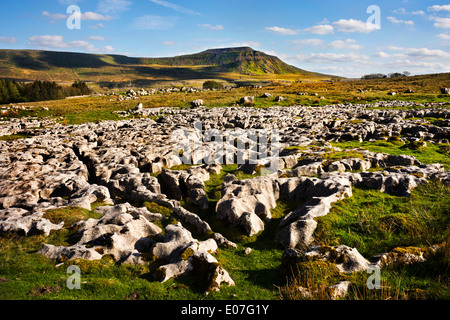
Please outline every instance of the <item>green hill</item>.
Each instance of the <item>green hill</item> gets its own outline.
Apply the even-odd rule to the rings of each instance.
[[[253,78],[282,79],[326,79],[330,76],[306,71],[287,64],[279,59],[248,47],[239,47],[235,48],[211,49],[199,53],[165,58],[137,58],[118,55],[92,54],[68,52],[29,50],[0,50],[0,77],[25,81],[40,79],[61,82],[71,82],[77,80],[92,82],[120,82],[144,80],[151,81],[162,81],[208,79],[221,79],[225,80]]]
[[[210,49],[196,54],[186,55],[170,58],[141,59],[142,63],[167,65],[176,66],[212,66],[210,70],[220,72],[254,73],[257,74],[308,74],[309,72],[289,65],[283,62],[277,57],[268,55],[260,51],[256,51],[249,47],[239,47],[235,48],[215,49]]]

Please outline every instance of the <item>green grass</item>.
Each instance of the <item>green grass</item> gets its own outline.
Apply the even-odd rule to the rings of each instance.
[[[398,155],[402,154],[415,156],[421,163],[428,164],[439,163],[443,165],[446,170],[450,170],[450,144],[435,144],[429,143],[424,147],[413,147],[413,145],[404,145],[404,143],[400,141],[379,141],[371,142],[365,141],[361,143],[357,141],[348,141],[350,142],[335,143],[331,143],[334,147],[338,147],[342,149],[364,148],[372,152],[381,152],[393,155]]]
[[[433,244],[440,244],[450,239],[449,227],[450,223],[450,187],[438,182],[431,182],[427,185],[420,186],[414,190],[410,198],[396,197],[376,191],[354,188],[353,197],[336,203],[327,216],[316,218],[318,226],[314,233],[315,243],[326,246],[343,244],[356,248],[367,260],[377,254],[390,251],[397,247],[413,246],[426,248]],[[352,283],[345,299],[354,300],[446,299],[450,299],[449,288],[450,271],[449,266],[450,251],[447,243],[443,249],[434,254],[428,254],[426,262],[409,265],[390,265],[381,269],[381,290],[370,290],[366,287],[369,275],[365,271],[351,274],[341,274],[331,263],[319,261],[301,261],[292,267],[288,282],[280,288],[280,298],[285,299],[328,299],[327,286],[346,280]],[[314,293],[311,298],[305,298],[299,293],[298,286],[307,288]]]
[[[354,158],[358,158],[364,160],[364,157],[362,153],[357,151],[344,151],[340,152],[329,152],[323,155],[323,157],[325,160],[334,161],[338,161],[344,159]]]
[[[359,272],[352,275],[348,278],[352,283],[348,294],[345,299],[350,300],[446,300],[450,299],[449,280],[450,276],[449,267],[449,248],[447,243],[445,250],[441,250],[434,254],[430,254],[425,262],[408,265],[393,265],[382,267],[380,271],[381,281],[381,289],[377,290],[368,290],[366,281],[368,274],[364,272]]]
[[[357,248],[360,253],[367,258],[382,252],[387,252],[396,247],[405,246],[411,246],[426,247],[432,244],[440,243],[447,239],[449,233],[450,219],[448,215],[450,211],[450,187],[440,182],[433,181],[415,188],[409,198],[394,196],[374,190],[365,190],[354,188],[353,196],[334,205],[327,216],[317,218],[318,226],[315,232],[315,238],[318,244],[333,245],[343,244]]]
[[[43,217],[47,219],[51,222],[57,224],[64,221],[64,227],[68,228],[77,222],[82,220],[86,220],[90,218],[99,219],[102,215],[93,211],[96,207],[104,205],[103,203],[99,203],[92,206],[92,210],[89,210],[77,207],[66,207],[55,209],[47,210]]]
[[[11,141],[31,137],[31,135],[25,134],[15,134],[11,135],[8,135],[0,136],[0,141]]]

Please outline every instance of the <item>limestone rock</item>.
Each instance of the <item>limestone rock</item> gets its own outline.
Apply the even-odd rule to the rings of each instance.
[[[254,102],[254,96],[246,96],[242,98],[241,97],[240,102],[242,104],[253,104]]]
[[[435,252],[440,249],[440,246],[433,246],[428,248],[408,247],[400,247],[394,248],[391,252],[381,254],[375,257],[378,261],[374,264],[379,267],[394,264],[409,265],[415,263],[425,262],[429,255]]]
[[[227,248],[231,247],[236,248],[237,246],[235,243],[227,239],[221,234],[216,232],[215,234],[214,232],[213,238],[220,247],[224,247]]]
[[[331,300],[335,300],[339,298],[343,298],[347,294],[349,286],[351,285],[351,281],[342,281],[334,285],[326,287],[326,291]]]
[[[317,259],[334,263],[340,271],[345,273],[349,273],[366,270],[369,267],[370,263],[358,252],[356,248],[351,248],[347,246],[343,245],[330,247],[326,246],[313,246],[309,248],[302,258],[305,260],[312,260]]]
[[[139,253],[135,251],[138,248],[145,251],[149,248],[152,240],[147,237],[159,234],[162,230],[158,227],[149,221],[142,215],[137,215],[138,211],[128,211],[133,207],[128,204],[100,207],[95,210],[104,215],[99,219],[90,219],[78,222],[75,226],[77,230],[79,241],[74,245],[66,247],[55,247],[44,245],[40,252],[51,259],[74,259],[78,258],[89,259],[100,259],[103,254],[112,254],[116,261],[120,262],[133,260],[138,262]]]
[[[191,101],[191,107],[195,108],[203,106],[204,101],[202,99],[199,99]]]
[[[307,219],[303,220],[298,220],[294,222],[289,224],[280,230],[277,234],[275,240],[279,243],[286,248],[294,248],[300,245],[303,246],[310,244],[313,240],[313,234],[317,226],[317,222],[312,219]]]
[[[101,259],[102,255],[93,248],[88,248],[84,245],[78,244],[70,247],[60,246],[56,246],[48,244],[44,244],[42,248],[37,252],[43,255],[50,259],[55,260],[62,261],[74,259],[97,260]]]
[[[0,233],[16,233],[24,235],[29,235],[42,233],[47,236],[49,235],[52,230],[58,230],[63,228],[64,223],[55,224],[51,223],[47,218],[43,218],[44,213],[42,211],[38,212],[32,213],[24,209],[18,208],[9,208],[7,209],[0,210]]]
[[[233,281],[226,270],[221,267],[218,262],[212,255],[218,248],[216,241],[211,238],[205,241],[200,242],[192,237],[191,233],[180,224],[174,225],[168,225],[165,230],[165,236],[163,242],[156,243],[152,252],[156,258],[169,263],[161,266],[156,270],[155,275],[158,280],[162,282],[172,278],[184,275],[199,277],[201,282],[207,282],[207,287],[205,293],[219,290],[222,283],[230,285],[235,285]]]
[[[173,208],[173,212],[185,222],[197,228],[198,232],[205,234],[207,234],[212,231],[212,230],[208,223],[202,220],[198,215],[191,212],[187,210],[180,206],[178,207]]]

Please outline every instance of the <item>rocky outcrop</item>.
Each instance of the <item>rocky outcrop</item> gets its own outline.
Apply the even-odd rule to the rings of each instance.
[[[156,220],[163,217],[152,215],[147,209],[141,210],[126,203],[114,206],[105,206],[94,209],[103,216],[99,219],[90,219],[76,223],[73,227],[77,230],[76,235],[79,239],[76,244],[68,247],[62,246],[54,246],[46,244],[39,252],[51,259],[62,261],[69,259],[81,258],[90,260],[99,259],[105,254],[109,254],[113,256],[116,261],[123,263],[144,263],[140,258],[140,253],[149,250],[154,241],[151,237],[161,233],[161,229],[148,220]]]
[[[155,275],[158,280],[163,282],[175,277],[186,275],[200,277],[202,282],[207,284],[205,292],[217,291],[223,283],[234,287],[234,282],[230,277],[227,271],[221,267],[216,259],[212,255],[218,248],[215,240],[211,238],[205,241],[199,241],[193,238],[190,232],[180,224],[176,225],[170,225],[165,228],[165,236],[162,242],[157,242],[152,249],[152,253],[155,259],[161,260],[167,263],[159,267],[156,271]]]
[[[361,271],[365,271],[370,265],[369,261],[368,261],[360,254],[356,248],[351,248],[347,246],[343,245],[330,247],[328,246],[311,246],[303,256],[303,260],[319,260],[326,261],[334,263],[340,272],[349,273]]]
[[[210,179],[209,170],[209,166],[196,166],[186,169],[188,170],[176,171],[166,169],[162,171],[161,178],[167,189],[167,193],[170,198],[177,200],[181,200],[183,195],[189,197],[190,202],[200,207],[201,209],[206,210],[209,204],[205,190],[205,186],[204,182]]]
[[[16,233],[20,235],[27,235],[37,234],[41,233],[48,236],[52,230],[58,230],[62,228],[64,223],[54,224],[47,219],[43,217],[44,212],[40,211],[32,214],[27,210],[20,208],[9,208],[7,209],[0,210],[0,233]]]
[[[313,218],[326,215],[331,208],[333,203],[352,196],[351,182],[347,179],[336,175],[328,179],[308,178],[287,178],[282,188],[283,197],[287,197],[288,200],[303,199],[304,203],[295,210],[283,217],[280,223],[280,229],[275,240],[285,247],[292,248],[299,246],[303,247],[309,245],[313,239],[313,233],[318,223]]]
[[[263,177],[241,181],[235,180],[230,180],[222,185],[222,197],[216,206],[217,217],[222,220],[226,220],[233,225],[241,225],[249,236],[255,235],[264,229],[264,225],[263,220],[270,219],[271,215],[270,210],[276,206],[276,201],[279,197],[279,187],[275,179]]]

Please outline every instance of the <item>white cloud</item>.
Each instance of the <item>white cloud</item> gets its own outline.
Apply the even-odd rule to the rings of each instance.
[[[413,71],[416,73],[432,73],[436,72],[437,73],[446,72],[450,71],[447,63],[435,62],[427,62],[408,59],[397,59],[382,65],[390,70],[397,70],[401,69],[406,70]]]
[[[327,45],[328,48],[339,49],[344,49],[357,50],[362,48],[363,47],[355,43],[356,41],[353,39],[346,39],[345,41],[341,40],[336,40]]]
[[[149,0],[152,2],[156,4],[164,7],[169,8],[178,12],[194,15],[201,15],[200,13],[190,9],[185,8],[176,4],[171,3],[166,1],[160,0]]]
[[[312,71],[328,74],[334,75],[344,76],[348,78],[360,78],[362,74],[362,73],[361,69],[357,69],[352,66],[339,66],[341,67],[333,66],[324,66],[322,67],[313,68],[315,69]]]
[[[421,10],[409,12],[404,8],[400,8],[396,10],[391,11],[393,12],[393,13],[405,15],[411,14],[414,15],[424,15],[425,13],[425,12]]]
[[[129,9],[129,8],[133,3],[133,2],[126,0],[99,0],[98,5],[98,11],[107,14],[112,14],[116,15],[124,11],[130,10]]]
[[[95,29],[104,28],[105,26],[105,25],[101,23],[98,23],[98,24],[90,26],[91,28],[97,30]]]
[[[317,63],[342,63],[351,62],[355,63],[362,62],[366,63],[369,58],[368,56],[354,53],[350,52],[350,53],[341,54],[329,53],[314,53],[307,55],[297,55],[294,57],[298,60]]]
[[[405,49],[406,48],[394,46],[389,46],[388,49],[392,51],[401,51]]]
[[[414,21],[410,20],[400,20],[394,17],[387,17],[386,19],[388,20],[394,24],[401,24],[410,25],[414,25]]]
[[[351,19],[347,20],[345,19],[341,19],[333,23],[333,27],[334,25],[336,27],[338,31],[348,33],[354,32],[369,33],[379,29],[377,25],[365,22],[358,20]]]
[[[295,35],[299,33],[299,31],[294,30],[280,27],[276,26],[272,27],[266,27],[265,29],[272,32],[283,35]]]
[[[390,56],[391,55],[385,52],[381,51],[379,53],[378,51],[375,55],[376,57],[385,58],[389,58]]]
[[[387,53],[383,51],[382,51],[375,53],[375,56],[381,58],[404,58],[407,56],[404,54],[395,54]]]
[[[197,26],[204,29],[215,30],[224,30],[225,28],[221,25],[214,25],[216,26],[209,24],[198,24]]]
[[[320,46],[324,44],[324,41],[321,39],[298,39],[296,40],[292,40],[291,42],[300,47],[309,46]]]
[[[115,51],[115,49],[110,45],[106,45],[108,46],[103,47],[103,53],[114,53]]]
[[[310,33],[315,34],[323,35],[333,33],[334,29],[333,26],[326,24],[322,24],[320,25],[319,25],[304,29],[303,31]]]
[[[48,49],[53,48],[66,48],[70,46],[68,44],[64,42],[64,40],[63,36],[57,35],[43,35],[39,36],[37,35],[29,38],[29,40],[28,44],[32,46],[46,48]]]
[[[238,43],[233,43],[233,46],[240,47],[252,47],[252,48],[256,47],[260,47],[261,45],[261,43],[256,41],[246,41]]]
[[[36,35],[29,38],[28,44],[33,47],[45,49],[81,49],[82,51],[102,53],[112,53],[116,50],[110,45],[100,48],[96,47],[91,43],[87,41],[81,40],[66,42],[63,36],[59,35]]]
[[[113,19],[113,17],[106,15],[107,16],[90,11],[88,11],[80,14],[82,15],[80,16],[81,20],[90,21],[108,21],[112,19]],[[42,14],[43,17],[46,17],[52,20],[52,21],[56,20],[60,20],[67,19],[69,15],[63,14],[51,14],[51,13],[47,11],[43,11]],[[78,13],[74,13],[75,16]]]
[[[444,33],[442,33],[436,36],[437,37],[443,40],[450,40],[450,34]]]
[[[436,21],[436,22],[433,26],[437,28],[450,29],[450,18],[432,17],[431,19]]]
[[[47,11],[43,11],[42,14],[43,17],[47,17],[51,19],[52,20],[58,20],[67,19],[67,15],[65,14],[51,14],[51,13]]]
[[[167,30],[171,29],[174,25],[176,19],[171,17],[165,17],[153,15],[147,15],[145,16],[139,17],[134,20],[133,24],[133,28],[139,30]]]
[[[442,59],[440,58],[450,59],[450,53],[439,49],[417,48],[406,48],[404,51],[408,56],[413,57],[420,59]]]
[[[440,11],[450,11],[450,4],[446,5],[434,5],[428,8],[429,11],[439,12]]]
[[[58,2],[62,5],[69,5],[76,4],[78,2],[84,1],[82,0],[58,0]]]
[[[89,52],[91,52],[95,51],[95,46],[91,43],[87,41],[78,40],[76,41],[72,41],[68,43],[63,43],[67,46],[65,47],[74,48],[79,48]]]
[[[108,21],[112,19],[114,18],[108,15],[104,16],[106,15],[99,14],[91,11],[88,11],[81,14],[81,18],[82,20],[91,21]]]
[[[14,44],[18,42],[16,38],[14,37],[7,37],[1,36],[0,39],[0,43],[3,43]]]
[[[105,41],[106,39],[104,37],[100,36],[92,36],[88,37],[89,40],[96,41]]]
[[[392,11],[394,12],[392,13],[401,14],[407,14],[407,12],[405,8],[400,8]]]
[[[439,49],[419,48],[407,48],[392,46],[387,48],[392,51],[399,51],[402,53],[396,54],[388,54],[383,52],[379,52],[377,56],[387,58],[392,57],[405,58],[417,60],[435,60],[450,59],[450,53]]]
[[[326,45],[325,44],[324,40],[320,39],[299,39],[295,40],[289,41],[299,47],[312,46],[322,46],[323,48],[336,49],[360,50],[363,47],[357,44],[356,45],[356,40],[352,39],[340,40],[336,40]]]
[[[165,41],[164,40],[163,45],[167,46],[171,46],[176,44],[175,43],[174,41]]]

